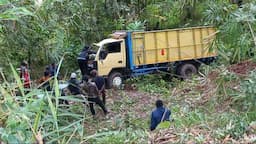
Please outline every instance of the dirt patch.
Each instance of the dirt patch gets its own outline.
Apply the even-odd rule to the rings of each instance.
[[[118,103],[125,107],[127,107],[123,109],[122,114],[130,113],[132,112],[138,118],[147,118],[150,116],[148,115],[151,110],[152,109],[144,109],[150,107],[152,107],[153,109],[156,100],[161,96],[157,94],[151,94],[134,90],[132,87],[131,89],[123,91],[118,90],[110,91],[106,102],[113,106]],[[118,109],[112,109],[113,113],[114,113],[118,114],[122,108]]]
[[[217,71],[211,71],[208,75],[207,77],[211,80],[213,80],[217,79],[218,75],[219,77],[219,72]]]
[[[250,60],[246,60],[248,61],[239,62],[241,63],[234,64],[228,67],[228,69],[229,71],[234,73],[240,76],[246,76],[248,73],[249,72],[255,69],[256,67],[256,63]]]

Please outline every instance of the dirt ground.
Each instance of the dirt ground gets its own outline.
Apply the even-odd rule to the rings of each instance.
[[[255,70],[256,66],[256,63],[250,60],[246,60],[248,61],[239,62],[241,63],[234,64],[228,67],[228,69],[229,71],[234,73],[240,76],[246,76],[248,73],[249,72],[253,70]]]

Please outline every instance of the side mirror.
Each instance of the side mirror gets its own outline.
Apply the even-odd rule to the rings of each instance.
[[[101,58],[101,60],[106,58],[107,54],[107,52],[105,51],[100,51],[99,58],[100,60]]]

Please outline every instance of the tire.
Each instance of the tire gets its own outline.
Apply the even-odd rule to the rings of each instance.
[[[121,87],[122,83],[123,83],[122,74],[118,72],[112,72],[108,78],[107,80],[108,88],[110,88],[117,87],[117,88]]]
[[[182,79],[188,79],[192,77],[192,75],[197,73],[198,71],[197,67],[193,64],[189,63],[185,63],[185,64],[180,65],[177,70],[177,74],[180,76],[181,76]]]

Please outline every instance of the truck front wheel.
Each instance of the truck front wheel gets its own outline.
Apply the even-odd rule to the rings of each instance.
[[[121,86],[123,82],[122,78],[122,74],[118,72],[115,72],[111,73],[107,80],[107,83],[109,88],[116,87],[121,87]]]
[[[179,76],[180,74],[181,78],[186,79],[191,78],[192,75],[197,73],[197,71],[198,71],[196,66],[194,64],[188,63],[184,63],[186,64],[183,64],[179,66],[177,72]]]

